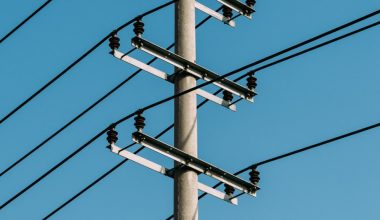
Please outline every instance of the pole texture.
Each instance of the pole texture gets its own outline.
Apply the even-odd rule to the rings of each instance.
[[[197,156],[197,110],[196,93],[192,92],[175,99],[175,111],[174,142],[176,147],[194,156]],[[174,214],[175,220],[198,220],[198,177],[196,172],[185,167],[180,167],[178,163],[175,163],[175,166],[179,166],[174,175]],[[186,59],[195,62],[196,57],[195,22],[195,0],[179,0],[175,5],[175,52]],[[178,74],[175,78],[175,95],[196,85],[196,78],[184,72]]]

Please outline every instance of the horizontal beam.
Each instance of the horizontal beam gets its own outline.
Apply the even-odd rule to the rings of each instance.
[[[110,144],[110,149],[112,152],[137,163],[152,170],[172,178],[172,177],[169,173],[169,169],[165,168],[165,167],[153,162],[135,154],[123,149],[119,147],[114,144]],[[206,193],[214,196],[229,203],[236,205],[238,204],[238,199],[228,195],[204,184],[199,182],[198,183],[198,189]]]
[[[196,1],[195,3],[195,7],[199,10],[215,18],[232,27],[235,27],[235,21],[232,20],[227,18],[221,14],[215,11],[200,3]]]
[[[124,54],[118,50],[114,50],[112,53],[114,57],[132,65],[147,72],[152,74],[157,77],[165,80],[169,82],[173,83],[170,79],[169,75],[166,73],[153,67],[142,62],[129,56]],[[236,111],[236,105],[222,99],[216,96],[201,89],[198,89],[194,91],[196,92],[196,93],[204,98],[209,100],[217,104],[227,108],[233,111]]]
[[[234,205],[238,205],[238,199],[236,198],[231,198],[234,196],[230,196],[220,191],[206,185],[202,183],[198,182],[198,189],[209,194],[214,196],[218,198]]]
[[[168,157],[182,164],[199,172],[209,176],[215,179],[233,187],[239,190],[252,196],[256,196],[256,192],[258,189],[258,187],[233,175],[210,164],[186,153],[180,150],[158,140],[151,137],[140,132],[136,132],[132,134],[133,141],[142,145],[150,149]]]
[[[250,19],[252,19],[252,13],[256,12],[255,11],[255,10],[241,2],[237,0],[219,0],[217,1],[226,6],[227,6],[232,9],[244,16]]]
[[[132,40],[132,45],[139,49],[152,55],[160,59],[173,65],[178,68],[183,70],[192,75],[198,78],[201,78],[206,81],[210,81],[220,77],[219,75],[208,70],[194,63],[189,61],[178,55],[156,45],[142,38],[138,37],[134,37]],[[224,78],[220,80],[212,83],[217,86],[234,94],[249,101],[253,102],[254,91],[244,87],[234,82]]]

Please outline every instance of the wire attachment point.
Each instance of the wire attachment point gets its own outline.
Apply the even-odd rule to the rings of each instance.
[[[107,133],[107,140],[109,144],[114,144],[116,143],[118,139],[117,134],[118,136],[118,132],[115,130],[115,126],[110,126],[110,128],[108,129],[110,129]]]
[[[112,51],[113,51],[119,48],[120,46],[120,38],[118,38],[117,33],[118,32],[113,32],[109,40],[109,45]]]
[[[256,3],[256,1],[254,0],[246,0],[247,7],[248,6],[252,8]]]
[[[254,167],[249,174],[250,175],[250,179],[249,179],[254,186],[256,187],[255,191],[257,191],[259,180],[260,182],[260,176],[259,178],[260,173],[261,172],[257,171],[257,167]]]
[[[138,17],[137,19],[136,17],[136,22],[132,25],[134,25],[134,29],[133,30],[137,37],[142,37],[142,35],[144,32],[144,23],[142,21],[142,17]]]
[[[224,192],[225,190],[225,192],[228,196],[232,196],[235,190],[233,187],[227,184],[224,184],[225,188]]]
[[[137,131],[142,132],[142,131],[146,124],[145,123],[145,119],[142,115],[142,113],[144,112],[140,111],[136,114],[138,115],[134,118],[135,122],[134,124],[137,130]]]
[[[251,73],[247,79],[247,87],[251,90],[252,90],[256,89],[257,85],[257,78],[253,75],[256,73],[253,73],[255,72]]]
[[[227,6],[223,5],[223,10],[222,8],[223,12],[223,16],[228,20],[230,20],[232,18],[233,14],[232,9]]]
[[[223,100],[224,100],[230,103],[233,99],[233,97],[232,93],[226,90],[224,90],[223,93]]]

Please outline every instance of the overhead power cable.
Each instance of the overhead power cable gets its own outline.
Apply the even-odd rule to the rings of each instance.
[[[15,27],[8,33],[0,39],[0,45],[4,41],[20,28],[28,21],[38,13],[50,3],[52,2],[52,0],[48,0],[43,4],[31,14]]]
[[[259,60],[246,65],[231,72],[233,74],[242,71],[246,69],[257,65],[269,60],[273,58],[281,55],[310,43],[315,41],[332,34],[346,28],[358,23],[375,16],[379,14],[380,10],[376,10],[376,11],[370,13],[366,15],[337,27],[325,32],[321,34],[304,41],[290,47],[278,52]],[[233,80],[236,82],[244,78],[247,75],[243,75]],[[213,94],[216,95],[223,91],[224,90],[220,89]],[[208,102],[208,100],[204,100],[201,104],[202,105]]]
[[[66,162],[74,156],[80,152],[90,144],[106,132],[109,128],[114,127],[136,115],[140,114],[143,112],[153,108],[185,94],[207,85],[211,82],[220,80],[228,75],[228,76],[233,74],[227,73],[222,76],[215,79],[199,85],[190,89],[186,90],[175,95],[161,100],[144,107],[126,116],[115,122],[100,132],[79,148],[49,170],[30,184],[15,195],[0,206],[0,210],[1,209],[8,205],[14,200],[47,176]],[[295,57],[311,51],[326,45],[342,39],[352,35],[363,31],[380,24],[380,22],[376,22],[366,26],[357,30],[351,32],[323,43],[297,53],[265,65],[259,68],[260,70],[282,62]]]
[[[134,22],[135,21],[142,17],[146,16],[166,7],[179,0],[174,0],[169,2],[168,2],[159,6],[140,15],[132,19],[110,33],[108,34],[91,48],[82,55],[72,63],[68,66],[61,72],[52,79],[38,90],[20,104],[1,119],[0,120],[0,124],[1,124],[14,114],[37,96],[46,89],[57,80],[67,73],[68,71],[80,62],[106,41],[114,32],[117,32],[123,29]]]
[[[294,155],[315,148],[320,147],[327,144],[355,135],[356,135],[363,132],[380,127],[380,123],[378,123],[371,125],[351,132],[320,142],[315,144],[304,147],[294,151],[265,160],[257,163],[255,163],[239,171],[234,173],[234,175],[238,175],[249,170],[268,163]],[[208,194],[204,193],[198,197],[199,200],[206,196]],[[215,185],[211,188],[216,188],[223,184],[220,182]],[[165,219],[169,220],[175,217],[172,215]]]
[[[361,28],[348,33],[333,39],[327,41],[296,53],[285,57],[276,61],[266,64],[258,68],[252,70],[247,73],[242,75],[241,77],[247,76],[255,72],[259,71],[288,60],[319,48],[337,41],[341,40],[350,36],[361,32],[376,26],[380,24],[380,21],[373,23]],[[144,112],[174,99],[191,92],[201,88],[210,84],[221,80],[237,73],[245,69],[244,68],[238,68],[239,71],[235,70],[199,85],[183,91],[176,94],[168,97],[137,110],[132,114],[137,115],[140,113]],[[129,115],[123,118],[122,118],[113,124],[117,125],[121,123],[128,119],[129,119]]]
[[[31,150],[21,157],[0,173],[0,177],[7,173],[17,165],[30,156],[39,149],[41,148],[56,136],[66,129],[67,128],[72,124],[79,119],[96,106],[116,91],[136,76],[142,71],[142,69],[138,69],[137,71],[132,74],[127,78],[116,86],[95,102],[63,126],[52,134],[39,144],[33,148]],[[196,29],[200,27],[207,21],[212,17],[208,16],[196,25]],[[149,65],[156,61],[159,58],[154,58],[147,62],[148,66]],[[174,43],[172,44],[166,48],[168,50],[174,47]],[[222,6],[216,10],[217,11],[221,10]]]
[[[43,218],[44,220],[49,218],[67,205],[73,201],[89,189],[91,188],[118,168],[126,162],[128,161],[128,159],[124,159],[124,160],[120,162],[112,168],[99,177],[94,181],[83,189],[68,200],[62,204]],[[155,135],[155,139],[160,137],[166,133],[174,127],[174,124],[173,124],[169,126],[156,136]],[[213,17],[209,15],[195,26],[196,29],[200,27],[206,22]],[[143,151],[144,147],[141,147],[133,153],[138,154],[142,149]],[[146,64],[150,64],[159,58],[153,58],[152,60]],[[167,50],[172,49],[170,48],[174,47],[174,43],[167,47]],[[142,69],[140,69],[133,74],[131,76],[135,75],[142,71]],[[135,143],[132,143],[125,148],[127,148],[135,145]],[[223,7],[219,7],[216,11],[220,11]],[[116,87],[112,90],[115,90],[119,87]]]
[[[87,142],[69,155],[61,161],[55,165],[31,183],[16,194],[5,202],[0,206],[0,210],[7,206],[9,204],[16,199],[35,185],[50,174],[61,166],[73,157],[79,153],[83,150],[93,142],[105,133],[109,128],[117,125],[123,121],[125,121],[129,119],[139,113],[139,111],[137,111],[132,113],[127,116],[123,117],[123,119],[118,122],[112,124],[98,133],[92,138]]]
[[[43,218],[45,220],[49,218],[70,203],[81,195],[86,191],[103,179],[118,168],[126,162],[129,160],[127,159],[123,159],[122,161],[102,175],[90,184],[68,200],[57,208],[48,214],[48,215]],[[155,136],[155,138],[159,138],[169,130],[171,129],[170,125],[168,128],[162,131],[162,132]],[[141,147],[134,151],[134,154],[137,154],[145,148],[143,147]],[[130,146],[134,145],[135,144],[130,144]]]
[[[345,138],[373,129],[380,127],[380,123],[376,123],[366,127],[358,129],[354,131],[332,138],[322,141],[318,143],[314,144],[283,154],[263,161],[255,163],[239,171],[234,173],[234,175],[238,175],[243,173],[253,168],[282,159],[313,149]],[[215,188],[223,184],[219,182],[219,183],[212,187]],[[206,196],[206,194],[202,194],[199,198],[200,199],[205,196]]]
[[[73,197],[71,198],[48,215],[48,217],[55,213],[59,210],[61,209],[68,204],[80,196],[80,195],[93,186],[102,179],[104,178],[118,168],[119,167],[117,164],[117,167],[114,167],[112,168],[96,180],[88,186]],[[173,125],[171,125],[163,132],[165,132],[171,129]],[[350,34],[343,35],[347,37],[353,34],[348,33]],[[318,47],[312,47],[315,49],[320,48]],[[342,37],[338,37],[337,39],[342,39]],[[358,29],[362,31],[366,29]],[[358,30],[356,30],[355,33],[358,33]],[[328,41],[331,43],[335,41]],[[372,27],[371,25],[370,27]],[[369,28],[365,28],[367,29]],[[326,45],[325,43],[324,45]],[[309,49],[308,51],[310,51]]]
[[[366,131],[380,127],[380,123],[376,123],[366,127],[338,136],[309,146],[280,155],[251,165],[235,173],[235,175],[238,175],[249,170],[250,169],[279,160],[288,157],[319,147],[342,139],[347,138],[354,135],[365,132]]]

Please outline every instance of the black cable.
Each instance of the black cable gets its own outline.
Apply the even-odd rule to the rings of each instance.
[[[333,39],[317,45],[310,48],[297,53],[284,58],[266,65],[255,70],[253,71],[256,71],[260,69],[266,68],[270,66],[274,65],[280,62],[282,62],[286,60],[310,51],[316,49],[320,47],[336,41],[352,35],[353,34],[358,33],[367,29],[375,26],[380,24],[380,22],[375,22],[375,23],[368,25],[362,28],[356,30],[349,33]],[[206,194],[204,192],[199,198],[199,199],[203,198]],[[220,183],[218,183],[216,187],[222,184]]]
[[[50,3],[52,2],[52,0],[48,0],[43,4],[31,14],[15,27],[8,33],[2,38],[0,40],[0,45],[4,41],[9,37],[21,27],[28,21],[38,13],[45,7]]]
[[[125,159],[112,168],[105,173],[90,184],[68,200],[50,213],[42,219],[47,219],[49,218],[61,209],[70,203],[93,186],[110,174],[126,162],[129,160]],[[174,123],[165,129],[154,138],[158,138],[174,127]],[[204,24],[205,22],[211,18],[211,16],[207,16],[206,18],[196,25],[196,28],[198,28]],[[140,147],[139,149],[134,152],[136,154],[140,152],[140,151],[144,149],[144,147]],[[158,58],[154,58],[149,62],[147,63],[149,64],[155,61]],[[171,44],[167,49],[168,49],[172,48],[175,44]],[[135,143],[134,143],[127,146],[128,147],[135,145]],[[143,70],[139,69],[135,74]],[[217,11],[221,10],[221,8],[220,7]],[[113,89],[116,90],[116,89],[117,88]]]
[[[5,169],[0,173],[0,177],[7,173],[17,165],[43,146],[60,133],[92,109],[97,105],[108,97],[130,80],[134,78],[138,74],[143,70],[139,69],[131,75],[126,79],[119,84],[108,92],[102,97],[95,102],[79,114],[70,121],[63,126],[47,138],[20,158]],[[212,17],[208,16],[196,25],[196,29],[200,27],[207,21]],[[151,64],[159,58],[154,58],[148,62],[147,61],[147,65]],[[165,49],[170,50],[173,46],[174,48],[174,43],[169,46]],[[127,27],[124,25],[120,27],[119,26],[118,31],[122,30],[121,29]],[[137,48],[133,48],[130,52],[134,51]],[[217,11],[222,9],[220,7]]]
[[[70,159],[80,152],[88,146],[94,141],[98,138],[105,133],[106,133],[109,128],[108,126],[106,129],[104,129],[97,134],[93,137],[87,142],[61,161],[55,165],[50,169],[26,187],[20,191],[15,195],[9,199],[0,206],[0,210],[9,204],[17,198],[35,185],[51,173],[57,169]],[[135,115],[135,113],[131,113],[126,119],[127,120]],[[111,127],[113,126],[115,125],[111,125]]]
[[[346,138],[366,131],[380,127],[380,123],[377,123],[372,125],[350,132],[333,138],[311,145],[303,148],[281,155],[256,163],[253,164],[235,173],[234,174],[234,175],[238,175],[251,169],[268,163],[294,155],[315,148]],[[220,181],[219,183],[213,186],[214,189],[223,184]],[[204,193],[197,198],[201,199],[208,194]]]
[[[115,32],[113,31],[106,36],[76,60],[56,76],[43,86],[15,108],[0,120],[0,125],[24,106],[38,95],[52,84],[61,77],[73,67],[80,62],[102,44],[110,37],[113,32]],[[136,17],[122,25],[118,28],[115,30],[117,32],[131,24],[139,18],[146,16],[172,4],[179,0],[173,0],[157,7],[151,10]]]
[[[233,74],[244,70],[268,60],[285,53],[300,47],[304,45],[312,42],[338,31],[362,21],[375,16],[380,13],[380,10],[376,10],[376,11],[352,21],[333,29],[314,37],[300,43],[281,51],[257,61],[250,64],[246,65],[231,72],[228,74]],[[235,79],[236,81],[241,79],[245,77],[244,76],[238,77],[240,78]]]
[[[352,35],[368,29],[378,25],[380,24],[380,22],[376,22],[356,30],[348,33],[339,37],[333,39],[317,45],[294,54],[268,64],[254,70],[253,71],[253,72],[264,69],[266,68],[285,61],[289,59],[293,58],[300,55],[311,51],[326,45],[342,39]],[[200,199],[207,195],[208,194],[204,193],[197,198]],[[220,182],[213,187],[214,188],[215,188],[221,185],[223,183]],[[172,218],[173,218],[173,214],[166,219],[168,220]],[[244,74],[245,76],[250,74],[248,73],[249,74]],[[229,72],[228,74],[224,74],[226,75],[230,74]]]
[[[104,96],[94,103],[89,107],[85,110],[46,139],[23,156],[12,164],[7,168],[0,173],[0,177],[9,171],[19,163],[25,159],[57,135],[81,117],[114,92],[127,82],[138,74],[142,70],[140,69],[110,91]],[[253,66],[277,56],[316,40],[337,31],[361,21],[369,18],[379,13],[379,10],[378,10],[355,20],[333,29],[310,39],[302,42],[291,47],[281,51],[248,65],[243,67],[249,67]],[[145,13],[126,23],[118,28],[117,31],[119,31],[124,28],[130,24],[138,17],[144,16],[154,12],[162,8],[162,7],[166,7],[169,2]],[[109,36],[109,35],[101,41],[91,49],[79,59],[77,60],[78,62],[94,50],[104,42]],[[204,24],[212,16],[208,16],[208,17],[199,23],[196,27],[197,28]],[[205,100],[199,105],[201,106],[205,104],[209,100]],[[241,76],[233,81],[237,81],[243,78],[245,76]],[[158,58],[154,58],[147,64],[150,64]],[[219,90],[213,94],[216,95],[223,90]],[[173,44],[166,49],[172,48],[175,45]],[[219,11],[223,7],[221,7],[216,10]],[[74,66],[76,63],[71,64]]]
[[[81,117],[92,109],[98,104],[109,96],[119,88],[130,80],[134,77],[136,76],[139,71],[136,71],[136,72],[129,76],[129,77],[119,84],[98,100],[67,123],[51,135],[20,158],[5,169],[0,173],[0,177],[7,173],[8,172],[21,162],[27,158],[43,146],[60,133]]]
[[[21,157],[0,173],[0,177],[7,173],[8,172],[21,162],[30,156],[35,152],[42,147],[56,136],[59,134],[72,124],[83,116],[108,97],[136,76],[143,70],[139,69],[132,74],[127,78],[116,86],[95,102],[75,117],[43,141],[32,149],[27,153]],[[148,65],[154,62],[158,58],[154,58],[147,63]],[[166,49],[169,49],[175,45],[173,44]]]
[[[124,159],[115,166],[113,167],[98,178],[90,184],[83,189],[78,193],[65,202],[57,208],[55,209],[42,219],[46,220],[52,216],[67,205],[77,198],[82,194],[95,185],[100,181],[110,174],[126,162],[128,161],[128,159]],[[159,138],[169,130],[171,129],[171,126],[169,126],[169,127],[165,129],[157,135],[156,134],[155,138]],[[140,147],[133,153],[136,154],[137,154],[144,149],[144,147]],[[128,145],[129,146],[135,145],[135,143]]]
[[[58,211],[77,198],[82,194],[93,186],[102,179],[109,175],[110,174],[119,167],[119,164],[112,168],[96,180],[92,183],[86,187],[77,194],[68,200],[48,215],[48,217],[52,216],[54,214]],[[165,133],[171,129],[174,125],[175,124],[172,124],[163,131],[162,134]],[[204,104],[204,102],[200,104],[198,106],[199,109]],[[127,146],[128,147],[135,145],[136,144],[132,144]],[[168,218],[169,219],[171,219],[172,216]],[[313,49],[318,49],[316,48],[315,48]],[[203,197],[202,195],[201,199]],[[361,31],[363,31],[362,29]],[[330,43],[332,43],[331,41]]]
[[[341,36],[325,42],[299,52],[281,59],[262,66],[251,71],[241,76],[243,77],[251,74],[251,72],[255,72],[267,68],[298,56],[314,50],[326,45],[327,45],[340,40],[368,29],[376,26],[380,24],[380,21],[376,22],[361,28],[348,33]],[[138,110],[134,114],[136,115],[140,113],[151,109],[174,99],[186,94],[215,82],[220,81],[225,78],[237,73],[235,70],[211,80],[189,89],[183,91],[179,93],[163,99],[159,101],[153,103]],[[127,117],[122,118],[114,123],[115,125],[119,124],[129,118]]]
[[[238,175],[250,169],[272,162],[303,152],[309,150],[337,141],[357,134],[370,130],[375,128],[380,127],[380,123],[378,123],[371,125],[351,132],[320,142],[306,147],[277,156],[251,165],[235,173],[235,175]]]
[[[6,206],[29,189],[32,187],[44,178],[62,165],[78,153],[84,149],[91,143],[101,136],[102,135],[108,130],[106,129],[104,129],[92,138],[86,143],[80,147],[64,159],[58,163],[30,184],[26,187],[20,191],[15,195],[0,206],[0,210]]]
[[[366,15],[354,20],[340,26],[332,29],[321,34],[304,41],[278,52],[259,60],[232,71],[233,73],[242,71],[246,69],[262,63],[273,58],[281,55],[305,45],[312,42],[322,38],[336,32],[348,27],[365,20],[375,16],[380,13],[380,9],[370,13]],[[236,82],[244,78],[247,75],[243,75],[233,80]],[[224,90],[220,89],[213,94],[216,95],[223,91]],[[205,104],[209,100],[205,100],[200,104]]]
[[[83,145],[63,160],[57,164],[52,168],[29,185],[15,195],[0,206],[0,210],[6,206],[14,200],[36,184],[52,172],[78,153],[85,148],[91,143],[105,133],[109,127],[108,127],[102,131],[85,144]],[[214,80],[212,80],[192,88],[179,93],[154,103],[138,110],[122,118],[111,125],[113,127],[131,118],[132,117],[157,106],[167,102],[168,101],[200,88],[207,85]],[[333,39],[323,43],[284,58],[266,65],[265,64],[265,68],[269,67],[300,55],[318,48],[322,45],[324,46],[331,43],[368,29],[377,25],[380,24],[380,22],[376,22],[366,26],[339,37]],[[215,79],[215,81],[220,80],[228,75],[233,75],[229,73]],[[264,69],[263,67],[258,69]]]
[[[57,169],[66,162],[74,156],[80,152],[88,146],[107,131],[109,127],[107,127],[107,128],[103,130],[96,135],[83,145],[64,159],[50,169],[30,184],[0,206],[0,210],[9,204],[14,200],[20,196],[39,182],[44,178]],[[127,120],[135,115],[138,111],[137,111],[123,118]],[[172,128],[170,125],[168,128],[161,132],[158,136],[158,137],[162,135]],[[129,79],[134,75],[138,75],[136,74],[142,70],[140,69],[130,76]],[[122,83],[118,85],[120,86],[119,87],[115,87],[113,90],[114,91],[119,88],[123,83]],[[150,62],[154,62],[157,58],[153,58]],[[206,17],[207,21],[212,16]],[[174,46],[174,44],[173,44],[168,47],[170,48]],[[118,124],[113,124],[110,126],[114,126]],[[110,91],[112,94],[112,90]],[[103,97],[105,98],[107,95]],[[98,102],[100,102],[99,99]],[[94,105],[96,105],[95,102]]]

